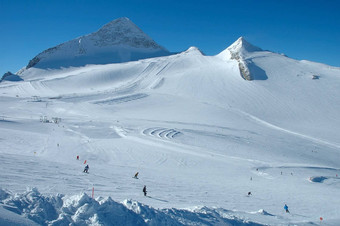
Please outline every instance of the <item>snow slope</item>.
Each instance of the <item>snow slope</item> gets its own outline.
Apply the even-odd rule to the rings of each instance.
[[[174,55],[113,64],[48,69],[33,67],[23,71],[20,75],[24,81],[16,82],[5,81],[0,84],[1,101],[0,124],[0,159],[3,168],[0,179],[1,188],[11,192],[0,202],[9,209],[40,224],[72,223],[77,224],[104,224],[123,223],[122,214],[127,225],[143,224],[250,225],[262,224],[277,225],[318,225],[322,216],[324,225],[336,225],[340,220],[339,199],[336,195],[340,188],[339,136],[340,120],[340,69],[313,62],[299,61],[255,47],[241,38],[217,56],[205,56],[195,47]],[[22,205],[23,200],[30,200],[28,206],[42,206],[38,200],[46,200],[53,207],[44,214]],[[60,124],[39,122],[45,117],[50,121],[52,117],[61,119]],[[90,167],[89,174],[82,173],[85,159]],[[144,197],[142,191],[143,185],[147,186],[149,197]],[[291,214],[286,214],[283,209],[285,202],[289,206]],[[248,80],[241,71],[250,71]],[[138,170],[140,179],[131,178]],[[93,187],[95,200],[90,198]],[[26,186],[38,188],[26,190]],[[320,79],[313,79],[313,75],[317,75]]]

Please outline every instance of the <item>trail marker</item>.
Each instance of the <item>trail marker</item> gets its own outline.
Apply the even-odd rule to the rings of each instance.
[[[94,186],[92,189],[92,200],[94,197]]]

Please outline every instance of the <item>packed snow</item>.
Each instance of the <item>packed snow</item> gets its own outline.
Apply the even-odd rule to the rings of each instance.
[[[182,53],[121,63],[87,65],[57,68],[31,67],[19,73],[23,81],[13,81],[3,80],[0,84],[1,97],[0,126],[0,160],[2,168],[0,172],[0,224],[29,225],[269,225],[337,225],[340,221],[339,194],[340,184],[340,140],[340,68],[307,61],[299,61],[268,51],[264,51],[241,38],[217,56],[206,56],[195,46]],[[250,76],[247,80],[242,74],[242,65],[247,67]],[[141,192],[145,184],[147,191],[147,197]],[[82,172],[88,163],[89,174]],[[285,213],[284,204],[288,205],[290,213]],[[133,177],[138,172],[138,179]]]

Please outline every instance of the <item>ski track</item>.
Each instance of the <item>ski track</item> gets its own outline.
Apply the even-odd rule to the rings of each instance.
[[[147,128],[142,131],[142,134],[151,136],[164,139],[173,139],[177,137],[178,136],[183,135],[183,133],[175,129],[161,128]]]
[[[123,96],[110,99],[109,99],[98,101],[93,102],[93,103],[98,104],[110,104],[108,105],[124,103],[131,101],[134,101],[140,99],[148,97],[148,95],[143,93],[138,93],[140,94],[135,94]]]
[[[336,144],[326,141],[312,137],[299,133],[282,128],[260,119],[250,114],[240,110],[238,110],[236,111],[242,114],[256,122],[270,128],[280,131],[297,136],[314,142],[320,144],[325,145],[332,148],[340,149],[340,145]]]
[[[127,135],[121,131],[125,131],[121,129],[116,129],[117,133],[126,139],[135,141],[136,142],[152,146],[159,147],[163,150],[165,149],[171,152],[169,153],[176,152],[183,153],[197,157],[213,159],[217,161],[225,161],[226,159],[230,160],[245,161],[252,163],[256,163],[260,165],[268,165],[268,163],[263,161],[256,160],[220,154],[210,151],[204,148],[188,146],[188,145],[180,143],[174,143],[172,138],[174,138],[179,135],[183,135],[184,134],[174,129],[160,128],[149,128],[142,130],[141,134],[146,135],[152,138],[156,138],[155,140],[153,139],[152,140],[146,139],[132,135]],[[182,165],[187,165],[182,162],[178,162]]]

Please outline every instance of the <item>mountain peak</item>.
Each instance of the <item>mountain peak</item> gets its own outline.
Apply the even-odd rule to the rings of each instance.
[[[239,68],[241,77],[246,80],[251,80],[255,79],[255,76],[252,70],[253,67],[248,63],[245,59],[249,53],[258,51],[262,51],[262,49],[251,44],[242,37],[240,37],[231,45],[226,49],[216,56],[220,57],[218,58],[236,60],[238,63]],[[264,75],[260,78],[266,79],[267,77],[268,76]]]
[[[9,70],[8,72],[3,75],[0,80],[0,82],[7,80],[8,81],[22,81],[23,79],[19,76],[10,72]]]
[[[26,67],[27,70],[32,67],[43,68],[56,68],[74,66],[82,66],[88,64],[99,64],[118,63],[154,57],[169,55],[169,51],[159,45],[146,34],[127,17],[122,17],[107,23],[95,32],[74,39],[48,49],[42,52],[32,59]]]
[[[96,44],[100,46],[121,45],[126,45],[131,47],[140,48],[148,48],[157,49],[161,48],[165,50],[163,47],[161,47],[156,43],[136,25],[127,17],[122,17],[108,23],[103,26],[97,31],[86,36],[91,36],[91,39],[96,41]]]
[[[245,52],[243,51],[249,52],[262,51],[262,49],[251,44],[246,40],[245,39],[245,38],[241,36],[241,37],[236,40],[232,45],[227,48],[229,51],[234,53],[237,52]]]
[[[204,55],[200,49],[194,46],[189,47],[186,51],[182,52],[184,53],[197,53],[201,55]]]
[[[103,27],[108,26],[114,26],[118,24],[123,25],[131,25],[137,27],[129,18],[125,17],[122,17],[118,18],[107,23],[108,24],[103,25]]]

